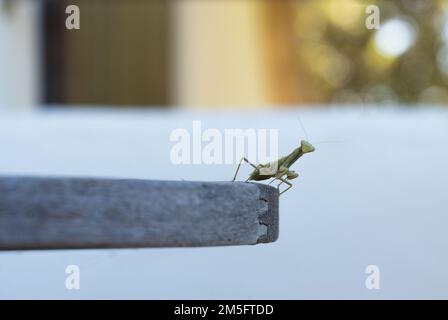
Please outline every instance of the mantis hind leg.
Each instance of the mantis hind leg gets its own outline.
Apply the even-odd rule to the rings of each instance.
[[[255,165],[249,161],[244,157],[240,159],[240,161],[234,176],[232,180],[232,182],[235,181],[236,178],[239,171],[241,165],[243,161],[244,161],[249,164],[254,168],[257,168],[256,165]],[[247,178],[246,183],[248,180]]]

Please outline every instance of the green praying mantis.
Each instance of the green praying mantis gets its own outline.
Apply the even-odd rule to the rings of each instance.
[[[305,140],[300,140],[300,146],[293,150],[290,154],[270,163],[256,165],[247,160],[244,156],[240,161],[232,181],[235,181],[242,162],[244,161],[253,167],[254,169],[246,181],[246,182],[251,180],[258,181],[267,180],[273,178],[273,179],[269,184],[278,179],[280,182],[277,186],[277,190],[283,182],[289,186],[279,194],[281,195],[294,186],[288,181],[298,177],[299,174],[289,169],[302,155],[315,151],[315,147]]]

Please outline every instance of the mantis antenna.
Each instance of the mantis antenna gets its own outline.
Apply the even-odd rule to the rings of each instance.
[[[317,145],[327,143],[342,143],[346,141],[338,140],[327,140],[323,141],[313,142],[314,145]],[[298,120],[304,134],[307,141],[309,141],[308,135],[305,126],[304,126],[300,116],[298,116]]]
[[[305,137],[307,141],[309,140],[307,132],[304,125],[303,124],[301,120],[301,118],[302,117],[298,116],[298,120],[303,131],[305,135]]]

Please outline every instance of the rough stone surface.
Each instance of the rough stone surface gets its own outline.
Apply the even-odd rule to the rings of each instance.
[[[261,184],[238,182],[202,182],[75,178],[4,177],[0,177],[0,249],[7,250],[34,249],[168,247],[235,245],[243,245],[272,242],[278,238],[278,192],[275,188]]]

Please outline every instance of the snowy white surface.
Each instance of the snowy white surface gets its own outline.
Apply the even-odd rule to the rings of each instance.
[[[176,166],[171,164],[169,133],[176,128],[191,128],[192,120],[202,120],[203,128],[279,128],[280,153],[288,153],[304,135],[298,120],[299,115],[307,131],[308,139],[316,145],[316,152],[300,160],[293,168],[301,174],[293,189],[280,198],[280,237],[277,243],[253,246],[204,248],[19,252],[0,252],[0,298],[68,298],[207,299],[224,298],[265,299],[350,298],[360,299],[395,298],[448,298],[448,108],[371,108],[307,108],[248,112],[209,112],[78,109],[74,110],[60,109],[20,114],[0,113],[0,174],[57,175],[199,180],[230,180],[236,167],[229,165],[196,165]],[[65,288],[65,269],[70,263],[81,267],[81,291],[70,291]],[[381,290],[367,290],[365,286],[365,268],[371,264],[379,266],[381,273]]]

